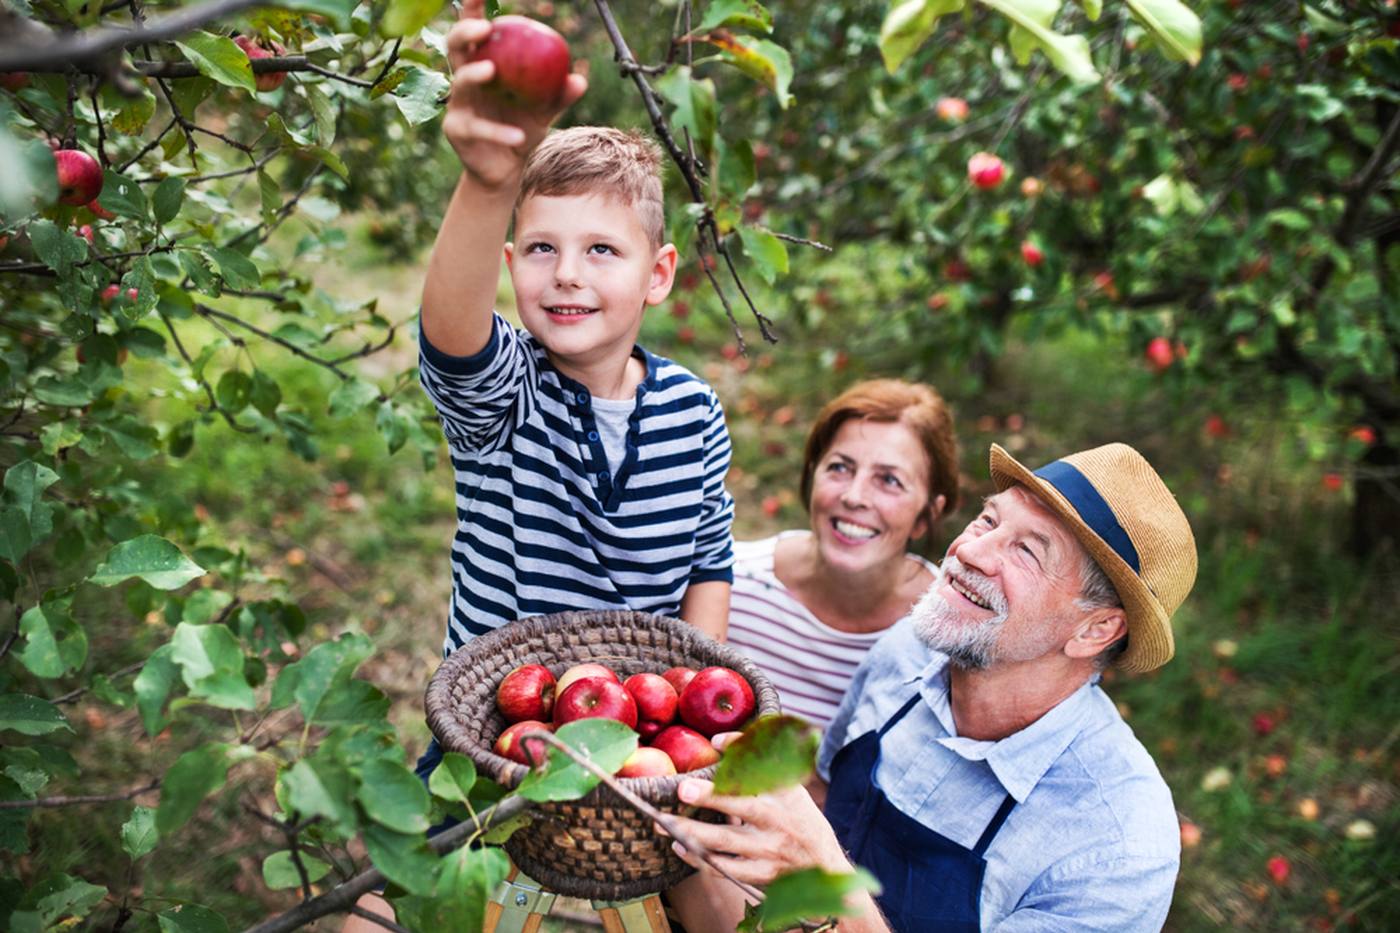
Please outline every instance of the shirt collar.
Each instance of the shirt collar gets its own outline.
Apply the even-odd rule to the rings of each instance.
[[[950,699],[947,655],[937,652],[921,672],[907,679],[906,683],[921,682],[921,695],[945,731],[945,735],[934,740],[969,761],[984,760],[1002,785],[1019,803],[1023,802],[1050,767],[1081,732],[1093,710],[1093,691],[1097,678],[1090,680],[1034,722],[1021,730],[1000,740],[977,740],[957,735]]]

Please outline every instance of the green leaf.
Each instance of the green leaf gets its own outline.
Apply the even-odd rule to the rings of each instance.
[[[17,138],[5,128],[4,121],[0,121],[0,163],[8,168],[0,176],[0,215],[15,220],[32,215],[37,205],[48,205],[55,202],[59,194],[53,153],[45,141],[35,138]]]
[[[1067,36],[1054,31],[1044,20],[1044,13],[1052,1],[1057,11],[1058,0],[979,0],[982,4],[995,10],[1008,18],[1018,27],[1031,35],[1056,68],[1077,83],[1090,83],[1098,81],[1100,77],[1093,64],[1088,39],[1078,35]]]
[[[228,370],[222,374],[216,385],[215,396],[220,406],[231,414],[236,414],[248,406],[251,397],[252,379],[245,373],[235,370]]]
[[[27,905],[32,905],[39,929],[75,927],[108,893],[105,887],[91,884],[84,880],[60,873],[46,878],[27,893],[25,900]]]
[[[773,285],[778,274],[787,274],[789,266],[787,249],[782,241],[769,232],[756,227],[744,226],[738,230],[746,253],[754,262],[755,267],[766,284]]]
[[[40,541],[52,532],[52,506],[43,500],[43,493],[58,481],[58,475],[48,467],[26,459],[9,468],[5,473],[4,486],[7,498],[17,508],[27,524],[32,541]]]
[[[820,740],[820,732],[802,718],[788,715],[763,716],[743,730],[743,734],[727,746],[717,768],[714,780],[715,792],[724,795],[753,795],[765,793],[801,783],[812,773]]]
[[[425,836],[421,833],[399,833],[375,823],[364,826],[363,837],[369,854],[374,864],[388,879],[413,894],[426,895],[431,893],[436,885],[439,862],[438,856],[428,847]]]
[[[282,393],[279,384],[261,369],[255,369],[252,374],[252,382],[249,399],[254,408],[266,417],[272,417],[282,400]]]
[[[0,695],[0,730],[10,730],[33,736],[47,734],[60,729],[73,730],[57,707],[45,700],[22,694],[5,693]]]
[[[388,452],[392,454],[402,447],[408,438],[409,424],[408,419],[398,411],[390,401],[386,400],[379,407],[376,417],[376,428],[385,439]]]
[[[140,135],[156,112],[156,98],[149,90],[142,88],[139,94],[132,97],[118,94],[120,105],[112,115],[109,125],[119,133],[126,135]]]
[[[122,848],[134,861],[153,851],[159,840],[159,834],[155,826],[155,809],[137,805],[131,816],[121,829]]]
[[[111,586],[133,577],[139,577],[149,585],[162,590],[174,590],[203,575],[205,571],[186,557],[173,543],[157,535],[144,534],[114,546],[88,580],[102,586]]]
[[[334,683],[348,680],[356,668],[373,653],[373,645],[365,635],[347,632],[335,641],[315,646],[300,660],[283,668],[274,687],[271,704],[276,709],[295,701],[308,721],[314,720],[321,704]]]
[[[682,129],[688,131],[697,152],[703,160],[708,160],[714,148],[717,122],[715,88],[712,80],[695,78],[689,67],[679,66],[666,73],[656,82],[656,90],[675,108],[671,119],[676,135],[680,138]]]
[[[443,0],[390,0],[380,24],[380,32],[389,38],[416,35],[443,7]]]
[[[1346,111],[1345,104],[1331,93],[1327,87],[1317,84],[1304,84],[1296,87],[1295,91],[1300,110],[1314,123],[1326,123]]]
[[[511,871],[509,858],[503,850],[491,847],[477,848],[462,847],[444,856],[441,863],[435,897],[441,905],[439,912],[440,922],[425,928],[452,933],[475,933],[483,929],[485,907],[491,896]]]
[[[85,259],[87,255],[87,245],[83,239],[57,226],[49,220],[36,220],[29,225],[28,230],[31,244],[37,257],[46,265],[61,277],[67,277],[75,264]]]
[[[353,803],[353,784],[349,773],[342,767],[320,759],[302,759],[281,775],[281,782],[286,791],[289,805],[303,816],[323,816],[343,830],[352,831],[359,825]]]
[[[373,402],[379,399],[380,391],[377,386],[372,383],[357,377],[352,377],[343,381],[329,397],[329,412],[332,416],[341,417],[357,414]]]
[[[176,40],[175,44],[202,74],[225,86],[240,88],[250,93],[256,93],[255,80],[248,57],[232,39],[202,31],[196,31],[184,35],[182,40]]]
[[[169,223],[178,215],[183,203],[186,186],[185,178],[172,177],[165,179],[157,185],[152,196],[152,204],[155,218],[159,224]]]
[[[275,221],[277,213],[282,205],[280,186],[274,177],[265,170],[260,168],[257,173],[263,222],[270,225]]]
[[[25,646],[16,656],[35,676],[42,678],[57,678],[82,666],[87,657],[88,643],[84,629],[74,621],[69,611],[71,598],[55,600],[47,600],[25,612],[20,621],[20,631],[25,640]]]
[[[1168,58],[1174,60],[1184,60],[1193,65],[1199,64],[1202,51],[1202,30],[1201,21],[1193,11],[1178,0],[1125,0],[1135,18],[1156,37]]]
[[[224,917],[211,909],[195,904],[179,904],[162,912],[157,917],[161,933],[229,933],[229,927]]]
[[[331,19],[342,32],[349,27],[352,13],[359,4],[359,0],[284,0],[278,5],[287,9],[322,15]]]
[[[430,775],[428,787],[432,794],[443,799],[460,803],[466,803],[471,790],[477,779],[475,766],[471,759],[459,753],[448,752],[443,755],[441,763]]]
[[[323,147],[329,147],[335,140],[337,119],[336,108],[324,90],[318,84],[304,83],[299,86],[311,109],[316,129],[316,142]]]
[[[558,738],[610,775],[617,771],[638,745],[638,735],[625,725],[612,719],[590,718],[569,723],[561,727],[556,734]],[[571,761],[563,752],[551,746],[548,760],[542,769],[532,770],[522,781],[516,791],[527,799],[539,802],[577,799],[590,791],[599,783],[599,779]]]
[[[790,54],[786,49],[770,40],[736,35],[723,29],[705,36],[705,40],[719,48],[723,59],[774,92],[781,108],[785,108],[793,101],[789,89],[794,74]]]
[[[719,188],[722,193],[736,200],[742,198],[755,182],[757,177],[756,161],[749,140],[742,140],[732,143],[720,137],[719,142]]]
[[[392,90],[395,104],[410,125],[418,125],[438,117],[443,107],[438,100],[445,95],[449,87],[448,79],[440,73],[416,66],[410,66],[407,74]]]
[[[224,709],[253,709],[256,705],[256,698],[244,675],[245,662],[241,645],[231,631],[222,624],[198,625],[182,622],[177,627],[172,640],[172,660],[181,668],[182,678],[192,696]]]
[[[716,0],[708,5],[704,18],[694,31],[702,33],[723,27],[736,27],[754,30],[767,34],[772,30],[772,17],[770,11],[754,0]]]
[[[130,178],[109,169],[104,173],[104,182],[99,201],[100,205],[113,213],[141,221],[148,220],[148,204],[140,185]]]
[[[425,832],[430,826],[427,814],[430,803],[428,792],[416,774],[403,765],[386,759],[375,759],[366,763],[362,770],[360,787],[356,798],[372,820],[394,830],[406,833]]]
[[[879,41],[879,47],[887,72],[892,74],[936,31],[937,21],[941,16],[961,10],[965,0],[894,0],[882,23]]]
[[[160,835],[167,836],[183,826],[206,797],[224,785],[230,764],[227,744],[215,742],[198,747],[182,754],[166,772],[162,781],[160,801],[156,812],[156,827]]]
[[[168,643],[155,650],[146,661],[133,684],[137,707],[147,734],[153,736],[160,732],[168,723],[162,712],[171,689],[179,675],[179,668],[172,658],[174,647]]]
[[[810,868],[781,875],[765,888],[763,901],[745,915],[737,930],[744,932],[786,930],[797,926],[804,920],[850,915],[854,912],[846,904],[846,897],[861,890],[877,895],[881,885],[867,870],[857,868],[853,873],[831,873],[818,868]]]
[[[297,888],[301,886],[302,881],[290,851],[282,850],[271,854],[263,861],[262,868],[263,879],[269,889],[276,890]],[[314,883],[325,877],[332,869],[328,863],[302,852],[300,857],[306,872],[307,882]]]
[[[235,250],[227,248],[211,248],[206,251],[208,256],[217,266],[220,274],[228,285],[236,289],[254,289],[261,283],[261,273],[253,261],[243,254]]]
[[[1101,15],[1102,11],[1102,0],[1080,0],[1080,5],[1083,9],[1088,19],[1093,22],[1097,22]]]

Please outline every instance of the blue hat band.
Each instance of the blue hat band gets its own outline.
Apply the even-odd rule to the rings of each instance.
[[[1106,543],[1137,575],[1141,573],[1139,556],[1128,534],[1119,523],[1110,507],[1089,480],[1075,467],[1063,460],[1057,460],[1035,471],[1034,475],[1048,482],[1066,499],[1092,531]]]

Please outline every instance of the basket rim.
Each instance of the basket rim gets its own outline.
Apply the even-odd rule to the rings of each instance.
[[[445,750],[467,755],[481,771],[509,790],[513,790],[532,769],[495,753],[493,748],[476,741],[454,742],[450,738],[457,717],[451,689],[466,669],[484,657],[504,657],[503,648],[538,639],[564,628],[610,625],[658,630],[677,636],[689,654],[690,641],[702,649],[702,653],[723,659],[702,666],[728,666],[743,676],[754,690],[756,703],[755,718],[781,712],[776,688],[758,666],[734,647],[714,640],[682,619],[632,610],[577,610],[522,618],[472,639],[448,656],[431,677],[424,698],[429,727]],[[614,778],[649,803],[673,805],[678,802],[677,789],[682,778],[713,779],[715,765],[703,769],[658,777]],[[631,806],[601,782],[592,791],[570,803],[595,805],[604,803]]]

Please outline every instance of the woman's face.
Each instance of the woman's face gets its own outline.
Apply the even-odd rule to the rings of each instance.
[[[814,471],[810,509],[813,530],[824,561],[830,566],[856,571],[876,567],[888,561],[902,561],[910,539],[924,535],[929,526],[929,459],[913,430],[901,423],[851,419],[842,424]],[[941,512],[944,503],[941,495],[934,504],[936,512]]]

